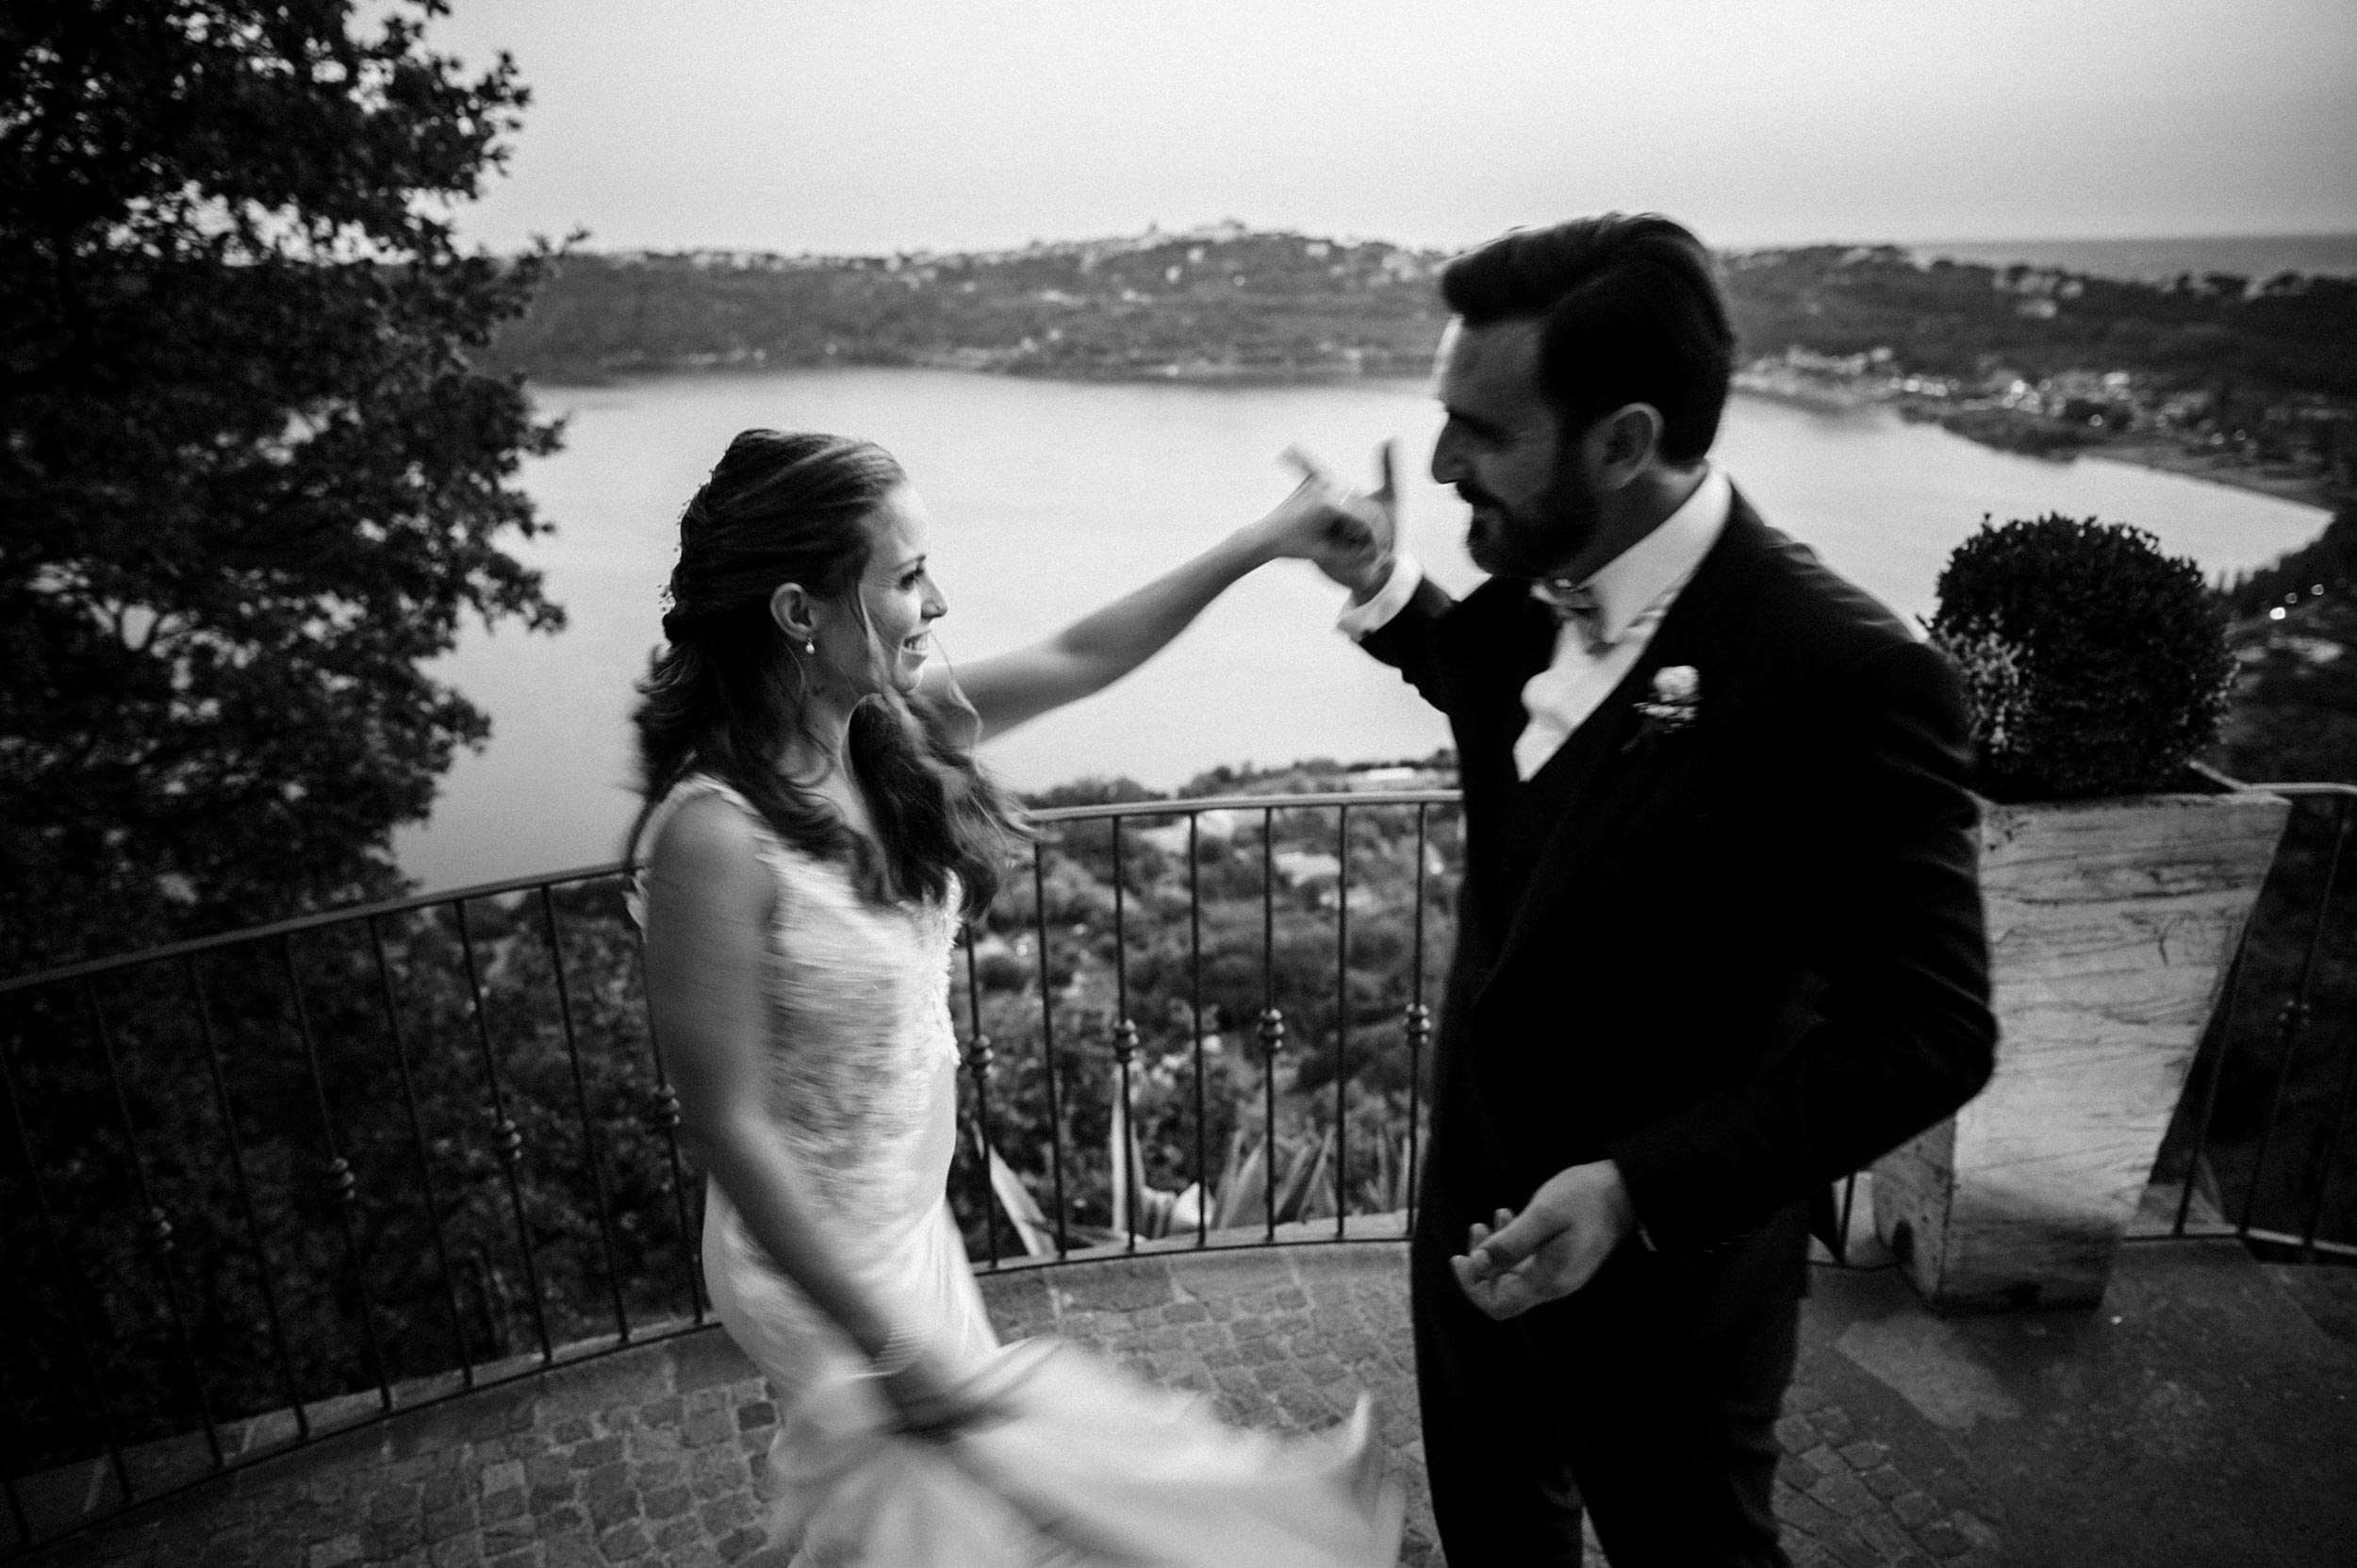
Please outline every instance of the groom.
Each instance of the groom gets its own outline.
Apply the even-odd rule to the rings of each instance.
[[[1410,1255],[1415,1345],[1433,1507],[1452,1568],[1579,1562],[1582,1504],[1613,1566],[1785,1563],[1770,1505],[1779,1402],[1792,1373],[1812,1210],[1829,1209],[1830,1183],[1956,1109],[1986,1081],[1993,1052],[1963,708],[1951,668],[1887,610],[1764,523],[1708,454],[1729,385],[1733,339],[1707,253],[1668,219],[1609,216],[1511,234],[1451,263],[1441,286],[1454,315],[1437,370],[1445,418],[1430,470],[1472,505],[1468,551],[1491,579],[1457,602],[1390,549],[1390,476],[1372,499],[1304,487],[1326,519],[1310,553],[1354,595],[1343,626],[1449,717],[1460,759],[1467,863],[1436,1066],[1432,1144]]]

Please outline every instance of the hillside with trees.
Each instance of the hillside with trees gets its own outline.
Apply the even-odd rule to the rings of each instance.
[[[1057,243],[990,254],[817,257],[717,252],[567,256],[529,314],[501,333],[497,362],[546,380],[586,379],[663,371],[840,365],[918,365],[1078,378],[1291,380],[1425,373],[1446,315],[1433,284],[1444,254],[1226,225],[1196,233]],[[2357,279],[2188,275],[2159,285],[2034,269],[1920,260],[1896,247],[1823,247],[1731,254],[1722,260],[1748,390],[1836,406],[1880,401],[1991,444],[2041,453],[2106,446],[2145,460],[2312,489],[2357,481]]]

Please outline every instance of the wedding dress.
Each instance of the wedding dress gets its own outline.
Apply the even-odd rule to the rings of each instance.
[[[1160,1391],[1077,1347],[1041,1340],[1002,1346],[992,1329],[945,1197],[956,1133],[957,1050],[947,994],[957,898],[880,906],[860,896],[846,868],[780,842],[738,792],[699,774],[675,788],[645,824],[645,846],[687,798],[720,793],[753,817],[780,891],[765,975],[770,1019],[766,1113],[862,1284],[1008,1417],[942,1443],[900,1432],[857,1346],[769,1262],[717,1184],[708,1184],[701,1263],[718,1319],[776,1389],[782,1411],[764,1478],[779,1540],[801,1540],[795,1568],[1017,1568],[1047,1563],[1184,1565],[1189,1568],[1364,1568],[1394,1562],[1402,1516],[1397,1489],[1384,1483],[1365,1400],[1344,1428],[1311,1438],[1278,1437],[1223,1426],[1201,1400]]]

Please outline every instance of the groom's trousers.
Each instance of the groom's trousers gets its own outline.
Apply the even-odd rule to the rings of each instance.
[[[1484,1316],[1459,1292],[1446,1260],[1465,1245],[1461,1230],[1452,1242],[1421,1219],[1410,1251],[1413,1319],[1425,1449],[1436,1520],[1450,1568],[1514,1568],[1580,1564],[1583,1504],[1612,1568],[1788,1568],[1770,1506],[1779,1450],[1773,1428],[1795,1362],[1799,1299],[1772,1290],[1742,1311],[1696,1316],[1663,1281],[1660,1263],[1633,1243],[1619,1250],[1584,1291],[1502,1323]],[[1771,1248],[1806,1246],[1795,1213],[1761,1240]]]

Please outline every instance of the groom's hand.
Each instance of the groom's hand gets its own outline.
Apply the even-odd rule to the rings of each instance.
[[[1290,448],[1282,456],[1303,473],[1301,484],[1261,521],[1271,554],[1311,560],[1329,578],[1351,590],[1356,601],[1370,599],[1391,576],[1396,532],[1396,505],[1390,442],[1377,448],[1378,486],[1374,491],[1355,491],[1337,481],[1298,447]]]
[[[1603,1161],[1567,1168],[1541,1185],[1520,1214],[1500,1209],[1494,1217],[1495,1228],[1476,1224],[1469,1230],[1468,1252],[1450,1261],[1461,1291],[1486,1314],[1501,1321],[1581,1289],[1636,1225],[1633,1206],[1615,1163]]]

